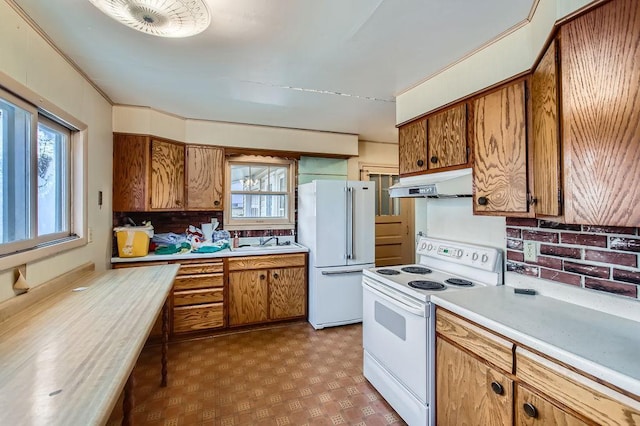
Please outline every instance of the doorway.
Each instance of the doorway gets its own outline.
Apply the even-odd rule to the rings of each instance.
[[[388,188],[399,181],[398,167],[372,166],[362,166],[361,173],[361,180],[372,181],[376,182],[375,211],[375,263],[376,267],[415,263],[414,220],[414,200],[410,198],[390,198]]]

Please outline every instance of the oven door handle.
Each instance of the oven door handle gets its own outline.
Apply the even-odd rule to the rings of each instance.
[[[363,281],[365,287],[379,297],[399,308],[412,314],[422,317],[428,317],[427,313],[426,306],[409,300],[401,294],[394,294],[382,287],[378,284],[366,278]]]

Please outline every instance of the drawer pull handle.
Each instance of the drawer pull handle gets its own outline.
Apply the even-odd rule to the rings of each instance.
[[[537,410],[533,404],[529,403],[525,403],[524,405],[523,403],[523,409],[525,413],[528,417],[535,418],[537,418],[538,414]]]
[[[502,395],[504,394],[504,390],[503,386],[499,383],[494,381],[494,382],[491,383],[491,387],[494,393],[499,394],[497,395]]]

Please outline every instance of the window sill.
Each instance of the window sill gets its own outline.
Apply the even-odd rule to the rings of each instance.
[[[86,238],[78,237],[69,237],[69,238],[53,243],[40,246],[20,252],[7,255],[0,257],[0,271],[6,270],[15,267],[31,262],[38,261],[51,256],[73,249],[84,246],[87,242]]]
[[[295,224],[278,224],[256,223],[250,224],[235,224],[225,225],[223,229],[230,231],[253,230],[292,230],[296,229]]]

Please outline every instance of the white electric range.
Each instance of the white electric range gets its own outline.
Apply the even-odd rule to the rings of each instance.
[[[418,240],[416,252],[418,256],[418,264],[364,269],[363,274],[363,319],[364,375],[404,420],[410,425],[435,425],[434,353],[435,347],[435,326],[434,309],[430,299],[431,295],[452,291],[472,291],[478,287],[503,285],[503,262],[501,249],[425,237]]]

